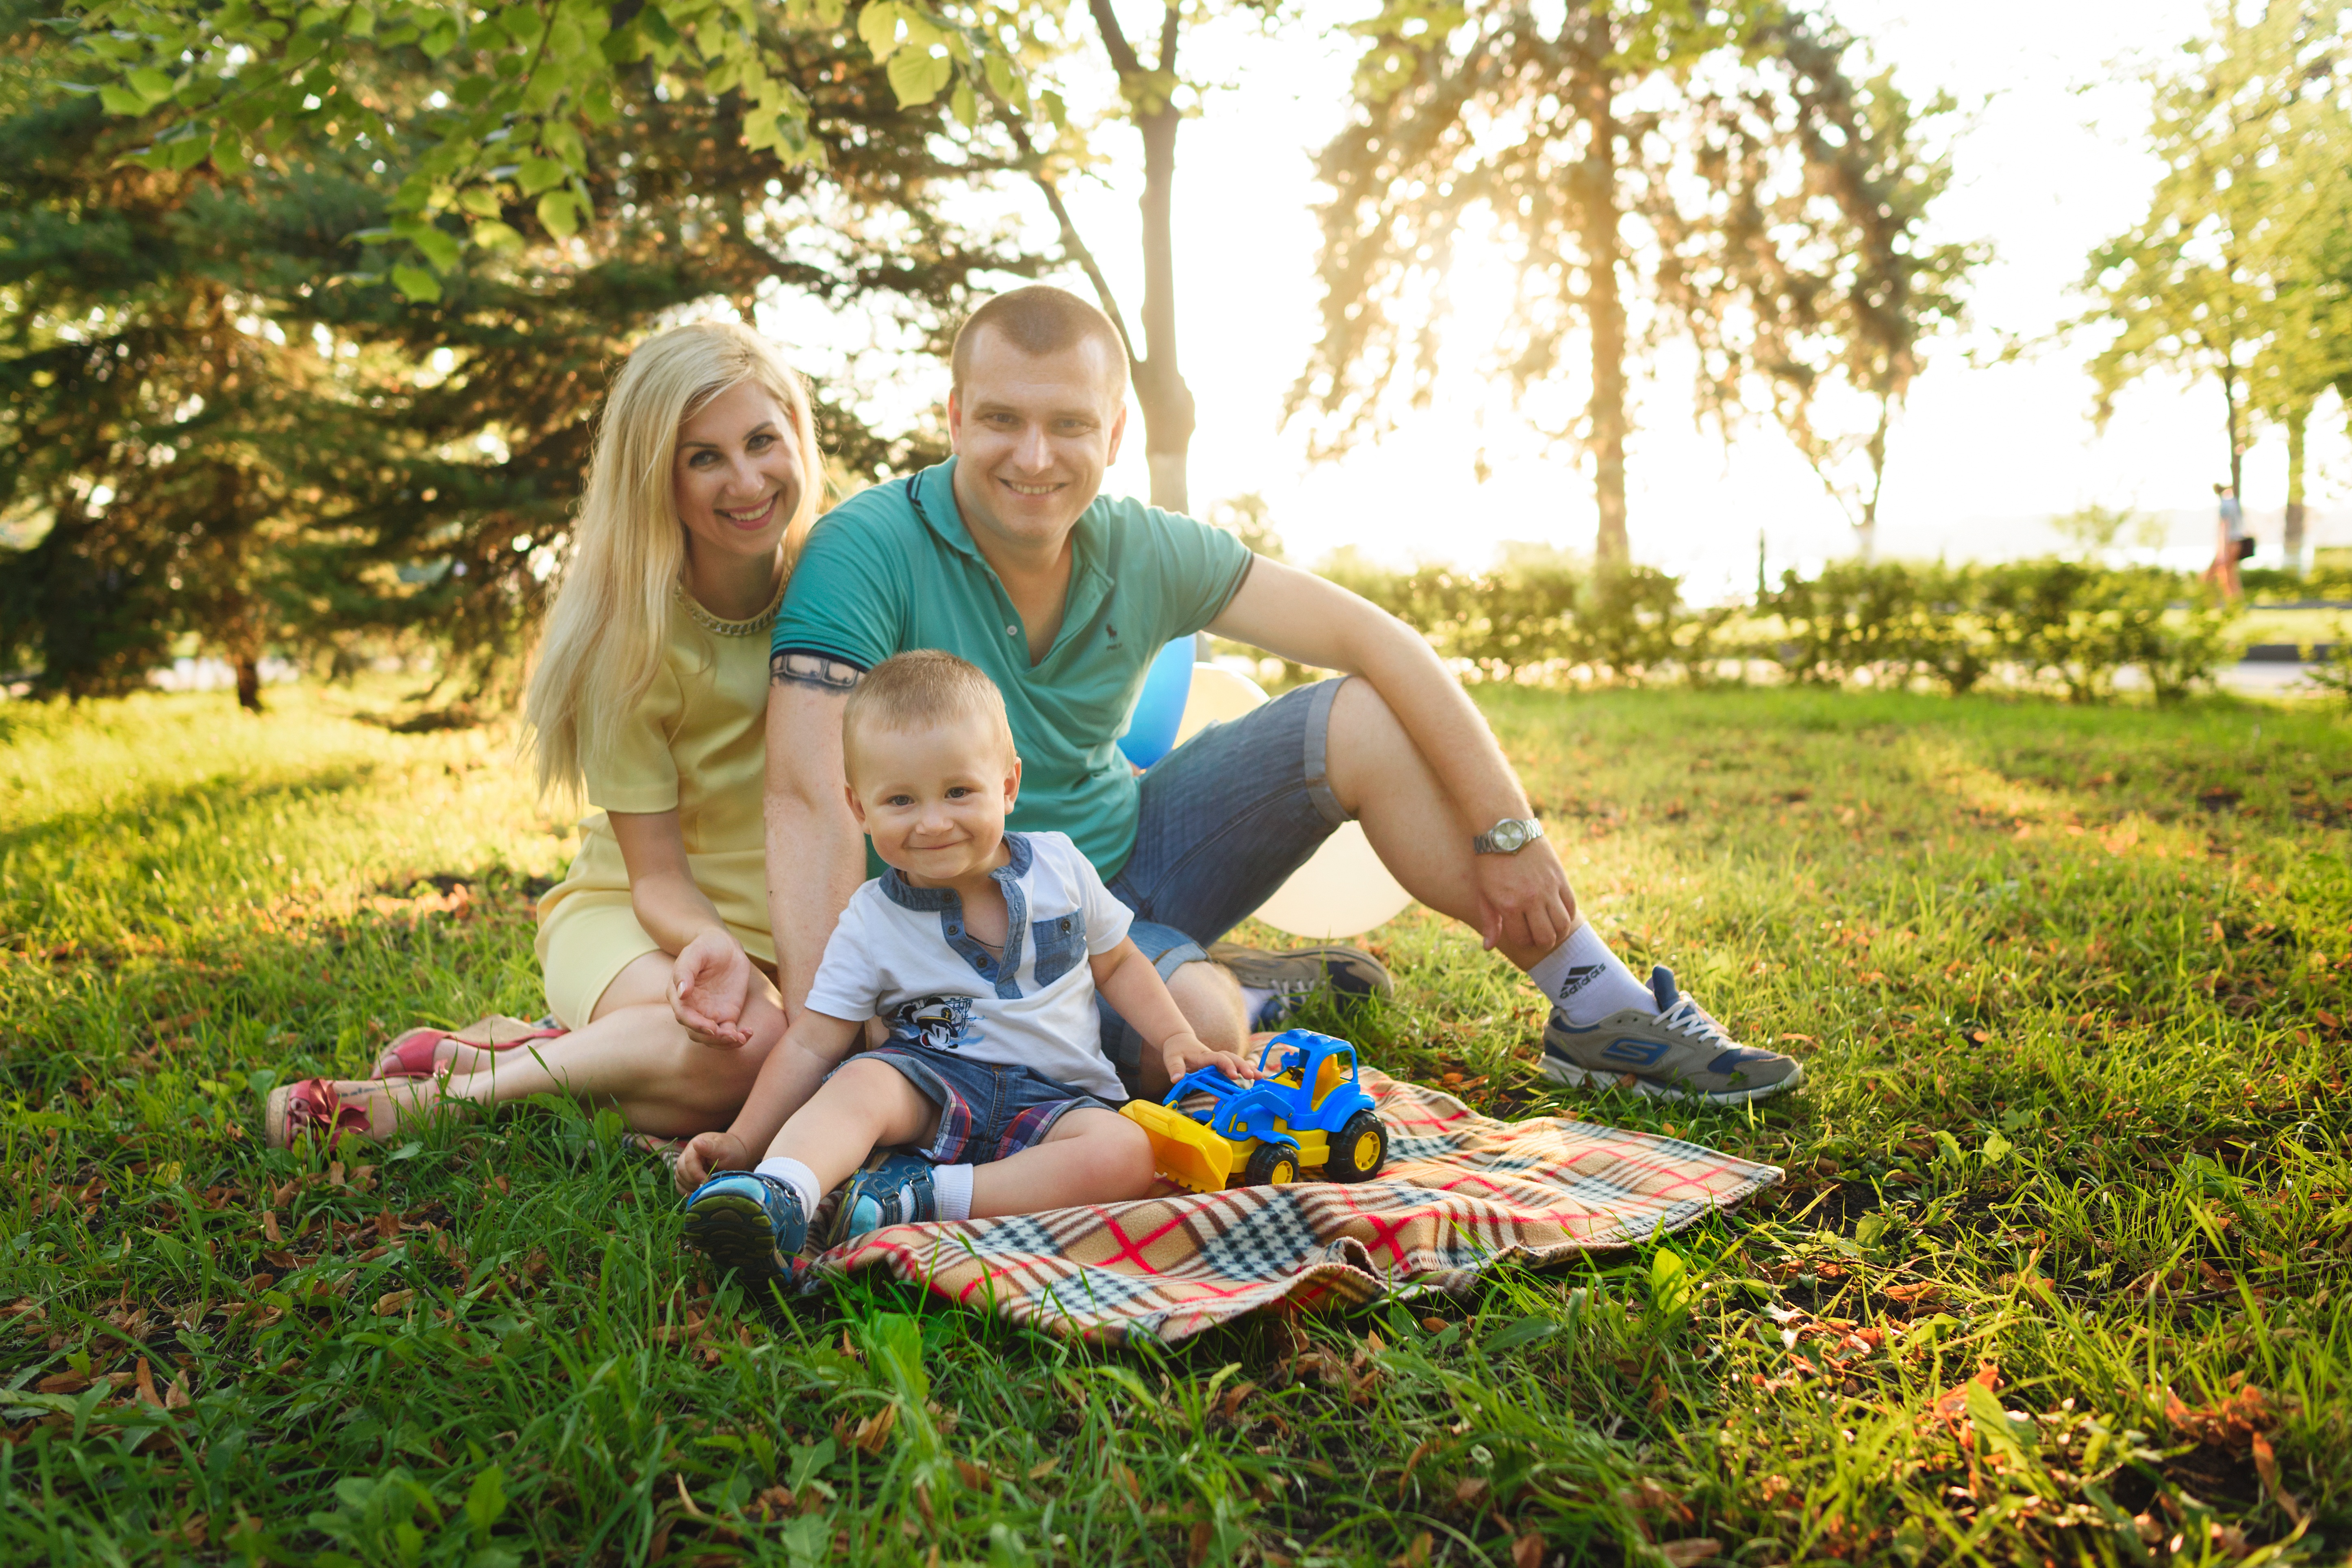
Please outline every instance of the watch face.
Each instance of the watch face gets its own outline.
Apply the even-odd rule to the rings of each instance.
[[[1490,839],[1500,851],[1507,853],[1517,852],[1528,840],[1525,824],[1516,819],[1501,822],[1491,831]]]

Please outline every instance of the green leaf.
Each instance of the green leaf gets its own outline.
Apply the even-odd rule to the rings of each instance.
[[[992,50],[984,57],[983,65],[987,82],[992,91],[999,98],[1016,108],[1020,106],[1024,96],[1020,79],[1010,59],[1002,53]]]
[[[1490,1355],[1500,1355],[1549,1337],[1559,1331],[1559,1323],[1549,1317],[1531,1315],[1517,1318],[1486,1337],[1483,1342],[1485,1351]]]
[[[1991,1389],[1973,1380],[1967,1384],[1966,1405],[1972,1423],[1981,1438],[1993,1449],[2020,1469],[2032,1468],[2032,1458],[2019,1439],[2016,1428]]]
[[[524,160],[520,166],[518,178],[525,195],[534,195],[562,184],[567,177],[567,171],[562,163],[553,159],[542,156],[533,156]]]
[[[2013,1144],[1996,1130],[1989,1134],[1982,1147],[1982,1157],[1987,1163],[1997,1163],[2006,1159],[2013,1151]]]
[[[128,84],[143,97],[148,104],[159,103],[172,97],[176,88],[170,77],[159,69],[149,67],[130,71],[125,79]]]
[[[507,1508],[501,1467],[493,1464],[478,1473],[468,1490],[464,1505],[466,1517],[477,1540],[484,1539]]]
[[[212,142],[209,136],[199,133],[165,143],[159,149],[165,153],[167,166],[175,171],[192,168],[204,162],[212,151]]]
[[[389,1162],[401,1162],[415,1158],[424,1147],[421,1142],[411,1140],[404,1142],[396,1150],[387,1156]]]
[[[568,168],[575,172],[586,173],[586,155],[583,140],[576,128],[566,121],[555,121],[542,126],[540,138],[541,144],[550,155],[559,160]]]
[[[1692,1292],[1687,1266],[1682,1256],[1662,1246],[1652,1257],[1650,1269],[1650,1288],[1654,1305],[1660,1313],[1670,1318],[1679,1318],[1686,1313]]]
[[[402,235],[424,255],[436,270],[446,271],[457,264],[461,245],[456,237],[430,224],[418,223],[401,226]]]
[[[487,185],[471,185],[457,194],[457,204],[461,209],[477,216],[496,217],[502,212],[502,206],[496,190]]]
[[[1939,1150],[1940,1157],[1957,1163],[1963,1159],[1963,1152],[1956,1138],[1948,1131],[1938,1129],[1934,1135]]]
[[[1864,1217],[1857,1225],[1855,1230],[1855,1240],[1865,1247],[1875,1245],[1885,1234],[1890,1225],[1886,1215],[1874,1213]]]
[[[394,287],[411,301],[428,302],[437,300],[441,295],[441,287],[432,273],[426,269],[403,265],[393,268],[391,277]]]
[[[109,113],[122,116],[136,116],[145,112],[148,106],[147,99],[129,88],[109,83],[99,89],[102,105]]]
[[[345,12],[344,29],[351,37],[372,38],[375,35],[377,19],[372,5],[353,5]]]
[[[421,37],[418,47],[430,58],[437,59],[446,55],[456,47],[457,40],[457,29],[454,19],[445,17]]]
[[[898,47],[897,28],[900,15],[899,8],[888,0],[875,0],[861,10],[857,25],[858,35],[877,62],[887,62]]]
[[[975,95],[969,82],[961,80],[956,83],[950,98],[950,110],[956,120],[968,129],[976,127],[978,118]]]
[[[917,107],[933,100],[947,84],[952,73],[952,64],[947,58],[906,49],[892,56],[886,71],[899,105],[904,108]]]
[[[568,237],[576,232],[580,225],[576,196],[567,190],[556,190],[542,196],[537,205],[536,212],[539,222],[551,233],[560,237]]]

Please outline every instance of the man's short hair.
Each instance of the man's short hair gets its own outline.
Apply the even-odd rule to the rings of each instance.
[[[939,727],[977,715],[988,721],[1001,741],[1008,763],[1016,754],[1003,694],[985,673],[961,658],[942,650],[920,649],[898,654],[878,663],[851,691],[843,718],[845,753],[852,749],[852,738],[863,728],[874,727],[902,733]]]
[[[983,328],[998,331],[1024,354],[1037,356],[1061,353],[1090,339],[1099,343],[1115,368],[1122,391],[1127,382],[1127,348],[1116,326],[1102,310],[1074,294],[1052,285],[1032,284],[995,296],[976,309],[958,331],[951,351],[951,384],[959,392],[965,382],[974,335]]]

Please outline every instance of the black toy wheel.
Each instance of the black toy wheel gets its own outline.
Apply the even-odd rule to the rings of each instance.
[[[1279,1144],[1262,1143],[1250,1156],[1244,1169],[1245,1184],[1251,1185],[1290,1184],[1298,1180],[1298,1168],[1296,1152],[1291,1149]]]
[[[1385,1127],[1374,1111],[1360,1110],[1346,1121],[1331,1140],[1331,1151],[1325,1172],[1328,1179],[1339,1182],[1362,1182],[1378,1175],[1384,1163],[1389,1144]]]

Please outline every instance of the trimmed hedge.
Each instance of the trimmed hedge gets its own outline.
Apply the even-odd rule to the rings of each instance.
[[[1802,683],[1933,684],[1956,693],[1991,684],[2060,691],[2077,702],[2108,699],[2122,669],[2139,669],[2158,700],[2172,700],[2211,679],[2237,653],[2228,634],[2235,612],[2206,601],[2194,579],[2155,569],[2114,570],[2054,559],[1983,566],[1838,563],[1808,578],[1791,571],[1750,610],[1693,608],[1681,602],[1679,580],[1653,567],[1606,574],[1557,563],[1507,565],[1485,574],[1429,566],[1394,573],[1349,557],[1330,563],[1325,574],[1413,626],[1469,679],[1538,682],[1744,679],[1759,663]]]

